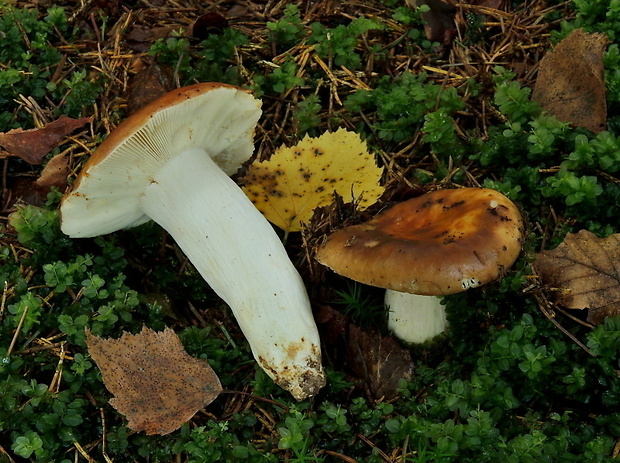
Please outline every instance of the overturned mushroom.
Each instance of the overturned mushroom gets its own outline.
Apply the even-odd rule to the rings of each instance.
[[[422,342],[443,331],[446,325],[444,310],[437,297],[464,291],[500,278],[514,262],[520,253],[524,229],[524,223],[518,208],[505,196],[493,190],[481,188],[463,188],[459,189],[434,191],[396,205],[368,222],[338,230],[328,237],[317,253],[317,260],[337,273],[362,283],[387,289],[386,302],[390,309],[388,325],[398,337],[409,342]]]
[[[230,177],[253,153],[253,131],[261,113],[259,101],[242,89],[222,84],[206,83],[178,89],[167,94],[134,114],[112,132],[85,165],[72,191],[63,198],[61,209],[61,224],[63,232],[72,237],[91,237],[138,225],[152,219],[169,232],[213,290],[230,306],[259,364],[272,379],[299,400],[314,395],[325,383],[321,360],[319,338],[304,285],[273,228]]]

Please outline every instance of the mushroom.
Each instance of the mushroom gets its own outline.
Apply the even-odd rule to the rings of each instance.
[[[362,283],[387,289],[386,304],[389,308],[388,326],[400,338],[407,342],[421,343],[442,332],[446,325],[445,312],[438,296],[453,294],[488,283],[501,277],[514,262],[520,253],[524,234],[524,222],[518,209],[508,198],[496,191],[483,188],[462,188],[434,191],[395,205],[367,222],[337,230],[329,236],[317,251],[317,260],[337,273]]]
[[[259,364],[273,380],[299,400],[314,395],[325,383],[318,333],[304,284],[274,229],[230,177],[254,153],[253,132],[261,114],[260,101],[242,89],[218,83],[202,83],[174,90],[133,114],[112,132],[86,163],[74,186],[61,202],[61,229],[70,237],[91,237],[138,225],[152,219],[169,233],[213,290],[230,306]]]

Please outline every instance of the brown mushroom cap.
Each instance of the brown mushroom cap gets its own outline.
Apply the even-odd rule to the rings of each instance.
[[[367,222],[338,230],[329,236],[317,252],[317,260],[339,274],[365,284],[403,292],[425,295],[445,295],[455,293],[490,282],[502,276],[520,254],[524,232],[524,222],[518,209],[508,198],[494,190],[479,188],[463,188],[459,189],[434,191],[396,205]]]

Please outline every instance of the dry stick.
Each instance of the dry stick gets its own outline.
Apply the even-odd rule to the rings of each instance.
[[[555,309],[567,317],[580,324],[591,329],[595,326],[594,325],[587,322],[578,318],[559,307],[556,306]]]
[[[545,300],[542,296],[538,294],[533,294],[538,303],[539,307],[541,311],[555,326],[592,357],[597,357],[594,353],[571,333],[567,330],[556,320],[552,313],[548,311],[549,302]]]
[[[31,354],[43,351],[56,349],[60,347],[65,341],[62,341],[62,342],[50,344],[41,345],[27,348],[22,350],[17,353],[21,355]]]
[[[1,183],[0,188],[1,186],[1,201],[2,201],[0,205],[3,211],[7,210],[11,204],[12,192],[8,188],[7,178],[8,168],[9,163],[7,159],[2,159],[2,174]]]
[[[64,362],[65,356],[65,347],[66,341],[63,341],[60,345],[60,349],[59,360],[53,377],[48,388],[48,392],[54,393],[54,389],[58,394],[59,390],[60,382],[62,371],[62,366]]]
[[[612,458],[617,458],[620,453],[620,438],[618,438],[614,446],[612,453]]]
[[[409,433],[405,438],[403,444],[401,460],[401,462],[404,462],[406,458],[408,448],[409,440]]]
[[[291,408],[274,400],[259,396],[244,391],[226,390],[225,389],[220,392],[226,394],[234,394],[243,395],[251,398],[255,400],[262,401],[281,408],[288,413]]]
[[[29,306],[27,305],[26,305],[23,312],[17,327],[14,334],[13,338],[9,346],[6,356],[7,358],[10,357],[16,342],[18,336],[25,319]]]
[[[77,451],[90,463],[96,463],[96,460],[93,459],[80,444],[76,441],[73,442],[73,443]]]
[[[0,445],[0,453],[4,455],[9,459],[10,463],[15,463],[15,461],[5,449]]]
[[[375,444],[362,434],[355,435],[359,438],[372,448],[377,450],[380,456],[387,462],[391,462],[392,460],[388,455]]]
[[[112,463],[112,461],[108,456],[106,450],[106,433],[107,435],[106,427],[106,423],[105,416],[103,408],[99,408],[100,412],[102,424],[102,454],[107,463]]]
[[[4,287],[2,297],[0,303],[0,321],[3,319],[5,311],[6,302],[8,290],[8,281],[4,281]]]
[[[357,463],[358,461],[351,457],[345,455],[341,453],[329,450],[323,450],[319,452],[338,458],[346,463]]]

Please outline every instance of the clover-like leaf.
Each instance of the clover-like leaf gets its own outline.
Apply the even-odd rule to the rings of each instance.
[[[294,147],[280,147],[268,161],[252,163],[245,178],[244,192],[268,220],[287,232],[300,231],[302,222],[309,222],[316,207],[331,204],[335,191],[347,202],[356,202],[361,210],[373,204],[385,190],[379,183],[383,170],[377,165],[373,155],[368,152],[366,145],[356,133],[341,129],[332,133],[326,133],[317,138],[306,137]]]
[[[118,339],[101,339],[86,329],[87,343],[89,352],[101,371],[106,388],[115,396],[109,401],[113,407],[128,419],[128,427],[135,431],[143,431],[147,434],[167,434],[177,429],[200,409],[212,402],[222,390],[219,379],[206,361],[192,357],[186,353],[180,340],[172,329],[167,328],[162,332],[156,332],[144,326],[142,331],[135,335],[126,332]]]
[[[588,309],[588,322],[599,325],[608,316],[620,314],[620,234],[614,234],[602,239],[587,230],[582,230],[575,234],[568,234],[563,243],[552,250],[539,252],[534,265],[542,281],[554,294],[556,303],[571,309]]]

